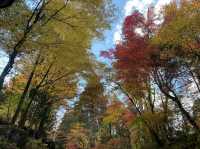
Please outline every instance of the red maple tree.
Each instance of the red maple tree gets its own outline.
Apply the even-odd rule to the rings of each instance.
[[[102,56],[109,58],[114,57],[115,61],[113,66],[115,67],[117,71],[118,79],[130,84],[135,84],[139,88],[141,88],[139,90],[143,89],[147,86],[142,83],[142,82],[146,82],[148,79],[151,72],[152,67],[153,63],[152,58],[155,52],[155,48],[154,48],[149,44],[150,38],[153,34],[156,28],[156,26],[154,22],[154,19],[153,8],[149,8],[148,12],[146,17],[141,13],[137,11],[134,11],[131,15],[126,17],[124,22],[123,25],[122,37],[122,41],[116,44],[115,48],[111,50],[108,52],[103,51]]]

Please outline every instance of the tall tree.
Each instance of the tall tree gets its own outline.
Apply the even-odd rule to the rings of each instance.
[[[12,2],[13,4],[15,0],[2,0],[0,3],[0,8],[4,8],[8,7],[12,5]]]
[[[159,114],[159,109],[155,109],[155,103],[162,101],[160,94],[162,94],[167,98],[174,102],[180,111],[184,119],[186,119],[197,133],[199,131],[199,127],[189,111],[187,111],[182,101],[182,96],[186,97],[186,89],[189,85],[192,79],[198,90],[198,74],[193,70],[198,70],[199,65],[196,62],[195,65],[191,65],[192,58],[189,60],[189,53],[183,57],[184,51],[182,53],[176,54],[176,52],[180,52],[180,49],[189,44],[181,40],[187,40],[185,39],[195,40],[192,42],[193,46],[192,52],[190,48],[190,54],[196,57],[198,61],[198,47],[197,38],[191,37],[195,34],[190,34],[189,30],[182,30],[184,26],[189,28],[188,22],[194,25],[194,30],[198,25],[195,18],[199,15],[198,11],[193,11],[194,9],[198,9],[198,2],[194,1],[181,1],[180,4],[175,2],[167,6],[164,10],[164,23],[160,26],[155,25],[155,18],[152,9],[154,8],[150,8],[146,17],[138,11],[134,11],[132,15],[126,17],[123,26],[122,39],[123,40],[116,44],[115,48],[107,52],[103,51],[102,55],[114,59],[113,65],[117,73],[118,86],[125,92],[125,94],[141,116],[144,122],[153,136],[154,136],[158,144],[163,145],[162,136],[159,135],[161,129],[157,130],[155,126],[153,126],[145,116],[150,106],[150,114],[156,118]],[[183,17],[192,19],[190,21],[183,24],[179,22]],[[152,43],[152,39],[155,40],[154,38],[160,42],[156,45]],[[198,31],[196,30],[197,34],[195,37],[199,36]],[[152,98],[155,93],[156,93],[156,98]],[[174,30],[178,32],[174,36]],[[152,91],[153,87],[156,92],[154,93]],[[164,129],[169,128],[166,124]],[[178,35],[180,34],[184,36],[184,38]],[[163,107],[164,112],[167,108]],[[180,29],[178,25],[181,25]],[[173,29],[169,28],[173,26]],[[165,38],[166,34],[168,38]]]
[[[100,78],[95,74],[93,73],[88,75],[87,84],[84,90],[81,94],[79,99],[75,104],[75,105],[72,110],[66,112],[61,125],[60,130],[64,132],[64,134],[70,133],[73,129],[74,125],[79,124],[83,124],[83,126],[88,132],[89,143],[90,147],[94,147],[98,138],[97,133],[99,130],[102,124],[103,118],[103,116],[106,110],[107,102],[106,98],[104,95],[104,89],[101,83],[100,82]]]
[[[0,90],[2,90],[3,85],[5,78],[9,73],[15,63],[16,58],[23,53],[28,53],[32,51],[37,50],[43,49],[42,45],[48,44],[54,42],[62,41],[66,38],[68,39],[65,45],[68,43],[68,45],[73,44],[81,43],[81,48],[85,50],[89,48],[91,39],[95,37],[100,37],[102,34],[102,30],[108,27],[112,17],[112,5],[110,2],[102,1],[90,2],[92,1],[74,1],[72,2],[59,0],[53,1],[45,1],[41,0],[33,4],[33,10],[23,1],[19,1],[15,3],[15,5],[7,10],[1,10],[1,21],[2,19],[1,27],[3,35],[1,37],[2,41],[1,45],[9,55],[9,60],[7,64],[3,70],[0,76]],[[57,52],[59,45],[58,44],[56,48],[49,50],[49,52]],[[68,46],[65,51],[73,49]],[[77,8],[77,3],[82,6]],[[79,34],[79,38],[77,38],[77,34]],[[111,9],[108,11],[109,7]],[[3,36],[6,34],[8,36]],[[75,40],[76,42],[71,42]],[[70,34],[70,37],[67,36]]]

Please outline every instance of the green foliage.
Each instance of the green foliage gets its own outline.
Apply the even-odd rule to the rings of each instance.
[[[16,144],[9,141],[8,140],[1,137],[0,138],[0,149],[18,149],[17,145]]]
[[[6,98],[3,103],[0,104],[0,117],[8,121],[10,121],[10,120],[12,117],[14,113],[18,102],[19,102],[20,94],[16,92],[17,91],[12,88],[8,88],[5,93],[6,94]]]
[[[103,113],[104,115],[106,108],[106,106],[107,102],[103,93],[104,90],[99,78],[98,77],[95,73],[92,73],[92,76],[90,73],[87,79],[87,85],[84,90],[81,94],[79,100],[75,102],[75,107],[71,110],[66,112],[59,130],[62,132],[58,138],[63,138],[66,134],[70,134],[72,133],[73,138],[77,137],[79,136],[78,132],[75,133],[74,127],[78,125],[78,126],[81,125],[82,129],[80,127],[81,131],[83,129],[87,130],[87,134],[85,131],[85,137],[87,138],[88,144],[86,143],[88,147],[87,148],[91,146],[94,146],[96,141],[98,138],[97,133],[102,124]],[[73,143],[69,145],[77,144]],[[65,136],[68,137],[69,135]]]
[[[80,100],[76,103],[75,110],[76,114],[79,118],[79,120],[86,124],[86,127],[91,129],[93,134],[94,133],[97,132],[97,131],[101,124],[102,120],[102,115],[105,113],[106,107],[107,102],[103,93],[104,91],[102,84],[100,82],[100,78],[99,80],[98,76],[89,76],[88,83],[85,89],[82,94],[81,93]],[[96,75],[95,73],[94,75]]]
[[[48,149],[47,145],[43,143],[42,142],[41,140],[37,140],[29,139],[25,146],[25,148],[30,149]]]

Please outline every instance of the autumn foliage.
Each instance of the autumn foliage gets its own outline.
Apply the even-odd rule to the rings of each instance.
[[[137,11],[134,11],[131,15],[126,17],[123,24],[122,41],[116,44],[115,48],[108,51],[108,52],[104,51],[100,54],[103,56],[109,58],[114,58],[114,66],[119,74],[117,76],[119,80],[123,80],[124,81],[128,84],[137,84],[136,90],[138,90],[138,94],[144,94],[140,92],[146,88],[146,82],[148,81],[150,74],[152,70],[152,65],[154,64],[154,60],[152,58],[156,51],[156,48],[154,48],[149,44],[150,40],[150,38],[155,30],[156,26],[154,23],[153,11],[151,10],[154,8],[149,8],[147,18],[141,13]]]
[[[156,3],[155,9],[152,5],[140,12],[134,8],[130,15],[124,18],[121,30],[121,40],[116,42],[113,48],[101,52],[101,56],[109,59],[109,65],[97,61],[92,53],[94,39],[102,39],[105,30],[109,29],[114,18],[115,7],[111,0],[16,0],[10,8],[0,9],[0,43],[1,51],[6,55],[8,60],[0,73],[0,148],[5,149],[22,149],[26,148],[37,149],[144,149],[198,149],[200,145],[200,1],[194,0],[175,0],[166,5],[158,12],[161,0],[153,2]]]

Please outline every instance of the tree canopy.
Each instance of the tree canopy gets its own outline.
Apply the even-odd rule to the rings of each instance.
[[[147,11],[141,11],[134,9],[123,21],[121,30],[121,40],[115,43],[111,49],[102,49],[101,55],[105,61],[109,59],[109,65],[96,60],[91,50],[95,40],[103,40],[106,30],[112,28],[117,10],[112,0],[43,0],[31,1],[17,0],[9,7],[0,10],[0,47],[8,59],[0,75],[0,148],[19,149],[29,148],[34,149],[141,149],[188,149],[193,148],[198,149],[200,145],[200,45],[200,2],[195,0],[185,0],[173,1],[163,7],[159,14],[154,6],[150,5]]]

